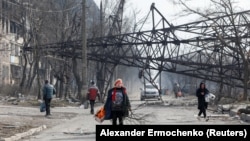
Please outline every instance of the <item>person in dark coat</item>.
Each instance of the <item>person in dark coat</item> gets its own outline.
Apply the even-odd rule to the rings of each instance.
[[[105,112],[105,116],[104,120],[108,120],[112,119],[112,125],[117,125],[117,118],[119,121],[119,125],[123,125],[123,122],[124,118],[128,116],[129,110],[131,110],[131,107],[128,95],[127,94],[126,89],[123,85],[122,79],[117,79],[114,84],[114,87],[108,90],[108,93],[106,101],[104,106]],[[120,100],[121,102],[122,103],[118,104]]]
[[[54,86],[48,83],[50,82],[47,80],[45,80],[45,85],[44,85],[42,90],[43,92],[43,99],[45,103],[46,109],[46,115],[44,116],[49,116],[51,115],[50,104],[51,106],[51,101],[53,97],[53,96],[55,93],[56,92]]]
[[[198,107],[199,111],[198,116],[199,119],[202,113],[204,117],[207,121],[209,119],[205,118],[207,117],[206,112],[206,111],[208,104],[205,100],[205,95],[208,94],[209,94],[209,92],[207,88],[206,87],[205,83],[201,82],[199,87],[196,92],[196,95],[198,99]]]
[[[181,95],[178,94],[181,93],[181,89],[179,84],[176,82],[175,81],[173,92],[174,90],[175,98],[177,98],[181,96]]]

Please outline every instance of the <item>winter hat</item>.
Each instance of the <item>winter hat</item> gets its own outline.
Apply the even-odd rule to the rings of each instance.
[[[122,84],[122,78],[121,80],[120,78],[116,80],[114,84],[114,86],[117,86],[118,84]]]
[[[118,84],[122,84],[122,78],[121,80],[120,78],[116,80],[114,84],[114,88],[115,87],[113,90],[112,97],[112,101],[114,101],[116,96],[116,88]],[[125,93],[125,90],[124,91]]]

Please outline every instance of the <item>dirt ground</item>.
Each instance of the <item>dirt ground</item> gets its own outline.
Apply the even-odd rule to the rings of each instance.
[[[76,103],[70,103],[64,100],[53,100],[52,102],[52,117],[48,118],[44,116],[45,114],[44,112],[40,112],[39,110],[39,106],[40,104],[38,100],[33,100],[15,101],[1,100],[0,105],[0,139],[3,138],[8,138],[18,133],[22,133],[27,131],[33,128],[35,128],[39,127],[43,125],[46,125],[47,129],[55,125],[59,124],[65,120],[70,119],[76,116],[78,114],[73,112],[69,110],[63,111],[65,110],[54,110],[53,108],[56,107],[78,106],[80,105]]]

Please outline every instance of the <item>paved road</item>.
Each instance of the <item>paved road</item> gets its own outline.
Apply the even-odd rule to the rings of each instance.
[[[229,117],[228,114],[223,115],[214,113],[212,111],[208,111],[208,113],[211,117],[207,123],[205,120],[198,120],[195,116],[198,112],[196,105],[192,104],[192,100],[194,104],[196,100],[192,98],[190,99],[185,98],[179,99],[174,99],[170,97],[164,97],[164,103],[157,101],[140,101],[131,99],[131,102],[133,111],[132,118],[127,119],[124,124],[159,124],[163,125],[172,124],[188,124],[192,125],[197,124],[248,124],[250,123],[245,123],[238,119],[237,118]],[[93,115],[90,114],[89,109],[85,109],[75,108],[75,111],[79,110],[78,116],[59,125],[49,129],[44,130],[35,135],[33,135],[28,138],[21,140],[24,141],[84,141],[95,141],[95,128],[97,124],[100,124],[94,120]],[[111,124],[111,121],[104,121],[102,124]],[[189,101],[189,104],[186,103]]]
[[[95,139],[95,125],[99,123],[94,120],[93,115],[90,114],[89,109],[78,108],[76,107],[77,108],[72,108],[72,111],[80,113],[76,116],[76,117],[69,120],[64,120],[66,121],[54,127],[48,129],[44,129],[44,130],[40,132],[21,140],[22,141],[51,141],[55,140],[62,141],[83,141],[81,140],[90,141],[94,141]],[[53,118],[53,114],[52,117],[50,118]]]

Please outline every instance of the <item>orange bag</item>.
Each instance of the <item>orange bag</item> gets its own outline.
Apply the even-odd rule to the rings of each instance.
[[[104,107],[101,107],[96,113],[94,116],[96,121],[100,123],[102,123],[104,120],[105,115],[105,111]]]

